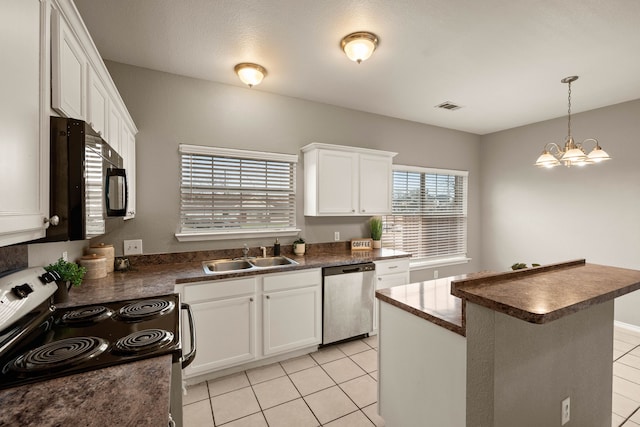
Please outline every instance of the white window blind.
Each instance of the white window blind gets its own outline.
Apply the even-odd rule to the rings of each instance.
[[[394,165],[393,178],[392,215],[383,216],[383,233],[382,242],[384,247],[393,248],[411,253],[413,259],[432,260],[448,258],[465,257],[467,250],[467,188],[468,172],[420,168]]]
[[[271,230],[276,231],[296,229],[296,211],[295,176],[297,156],[293,155],[184,145],[180,146],[181,162],[181,173],[180,184],[181,200],[179,234],[246,232]]]

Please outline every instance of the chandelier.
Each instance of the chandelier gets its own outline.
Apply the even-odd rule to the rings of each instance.
[[[575,166],[582,166],[601,162],[612,158],[600,147],[598,140],[591,138],[586,139],[581,143],[576,143],[571,134],[571,83],[577,80],[579,76],[570,76],[561,80],[562,83],[568,84],[568,132],[563,149],[557,143],[550,143],[546,144],[542,153],[538,158],[535,165],[539,167],[551,168],[556,166],[563,165],[568,167]],[[586,143],[594,143],[594,149],[587,155],[585,149]]]

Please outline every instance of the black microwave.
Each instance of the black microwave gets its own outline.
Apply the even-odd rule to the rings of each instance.
[[[95,131],[85,122],[80,120],[56,117],[51,117],[50,126],[51,137],[50,154],[50,216],[59,216],[58,225],[51,225],[47,230],[45,241],[82,240],[102,235],[120,226],[127,211],[127,179],[121,156]]]

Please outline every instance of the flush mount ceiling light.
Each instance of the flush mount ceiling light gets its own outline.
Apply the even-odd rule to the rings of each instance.
[[[571,83],[577,80],[579,76],[570,76],[561,80],[562,83],[568,84],[568,132],[563,149],[555,143],[547,143],[542,153],[538,158],[535,165],[539,167],[551,168],[562,164],[568,167],[575,166],[582,166],[609,160],[610,156],[601,148],[597,140],[593,138],[589,138],[580,143],[576,143],[571,135]],[[584,145],[588,142],[594,142],[595,146],[588,156],[584,149]]]
[[[257,64],[251,63],[240,63],[235,66],[234,70],[242,82],[248,85],[250,88],[256,85],[260,84],[263,79],[267,74],[267,72],[265,68]]]
[[[369,58],[377,47],[379,40],[375,34],[368,32],[354,32],[344,37],[341,41],[340,46],[350,60],[359,63]]]

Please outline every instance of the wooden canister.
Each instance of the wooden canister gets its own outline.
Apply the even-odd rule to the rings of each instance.
[[[85,251],[87,255],[92,254],[103,255],[106,259],[106,269],[107,273],[112,273],[114,270],[114,249],[113,245],[101,243],[92,245]]]
[[[86,269],[85,279],[97,279],[106,277],[107,273],[106,262],[106,257],[101,255],[94,254],[90,254],[81,257],[79,261],[80,266],[85,267]]]

